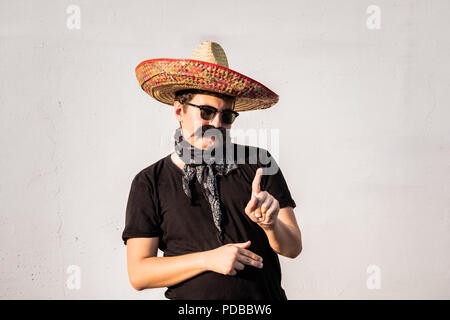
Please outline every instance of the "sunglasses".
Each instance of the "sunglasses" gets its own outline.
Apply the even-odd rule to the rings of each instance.
[[[197,105],[190,103],[184,103],[187,105],[193,106],[200,109],[200,115],[203,120],[212,120],[215,116],[217,112],[221,112],[221,119],[224,124],[232,124],[236,118],[239,114],[238,112],[228,109],[221,111],[220,111],[215,108],[211,106],[201,105]]]

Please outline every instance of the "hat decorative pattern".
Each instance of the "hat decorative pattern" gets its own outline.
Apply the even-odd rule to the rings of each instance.
[[[152,97],[163,103],[173,106],[176,91],[184,89],[198,89],[211,91],[225,94],[236,97],[235,107],[234,110],[239,111],[243,111],[268,108],[277,103],[279,99],[278,95],[260,83],[240,73],[228,68],[228,62],[225,54],[220,45],[214,42],[204,42],[197,48],[192,57],[198,59],[173,59],[167,58],[146,60],[140,63],[136,68],[136,77],[143,90]]]

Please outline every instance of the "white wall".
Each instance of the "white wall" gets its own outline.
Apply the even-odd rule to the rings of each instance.
[[[449,1],[237,1],[14,1],[0,0],[0,238],[0,299],[164,299],[164,288],[135,292],[128,282],[126,267],[126,248],[121,241],[126,203],[131,181],[137,172],[172,152],[171,135],[178,124],[170,107],[153,100],[140,89],[133,70],[140,61],[153,58],[189,58],[197,45],[205,39],[220,42],[227,54],[230,67],[263,83],[280,95],[280,101],[273,109],[243,113],[233,127],[243,129],[280,129],[279,161],[297,205],[295,212],[303,234],[304,252],[295,260],[281,257],[284,287],[289,299],[385,299],[450,298],[450,125]],[[81,9],[81,29],[68,30],[66,9],[73,4]],[[79,266],[81,271],[81,289],[70,290],[66,284],[69,265]],[[377,5],[381,11],[381,29],[367,29],[368,5]],[[369,289],[366,284],[371,275],[366,270],[372,264],[380,268],[381,289]]]

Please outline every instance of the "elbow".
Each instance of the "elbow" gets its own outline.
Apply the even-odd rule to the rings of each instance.
[[[135,289],[137,291],[142,291],[144,288],[141,283],[141,282],[134,278],[130,277],[129,280],[130,283],[134,290]]]
[[[301,244],[299,248],[293,256],[292,259],[297,258],[300,254],[302,251],[302,246]]]
[[[297,258],[300,254],[302,250],[302,244],[300,243],[298,247],[297,247],[295,251],[294,251],[290,254],[288,256],[289,258],[293,259]]]
[[[128,265],[128,278],[129,282],[133,289],[137,291],[141,291],[148,288],[147,279],[145,279],[144,275],[140,261],[136,261],[130,262],[129,260]]]
[[[302,251],[303,247],[302,245],[302,241],[301,234],[299,234],[299,236],[297,240],[296,251],[295,249],[294,253],[291,258],[293,259],[298,257]]]
[[[132,288],[136,290],[137,291],[141,291],[147,288],[147,287],[145,284],[145,282],[139,271],[135,268],[132,268],[131,271],[129,267],[128,273],[129,283],[131,284]]]
[[[138,285],[133,285],[132,283],[132,287],[137,291],[142,291],[144,288]]]
[[[145,289],[157,288],[159,286],[157,286],[152,283],[147,279],[133,275],[130,275],[129,277],[129,281],[132,287],[137,291],[141,291]]]
[[[137,290],[135,291],[140,291],[143,289],[142,286],[140,279],[139,279],[135,264],[132,264],[128,263],[128,278],[129,282],[133,289]]]
[[[128,274],[129,282],[133,288],[137,291],[141,291],[145,289],[157,288],[157,286],[154,282],[154,277],[149,277],[149,273],[147,269],[147,271],[143,270],[140,264],[135,264],[131,266],[129,264],[128,269]]]

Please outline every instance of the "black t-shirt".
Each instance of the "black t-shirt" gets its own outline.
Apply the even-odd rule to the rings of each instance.
[[[234,144],[235,160],[238,160],[238,168],[223,176],[216,176],[221,201],[222,221],[225,243],[239,243],[251,240],[251,245],[247,249],[261,256],[264,264],[262,269],[250,266],[246,266],[234,276],[226,275],[210,271],[205,272],[170,287],[164,292],[167,299],[260,299],[283,300],[287,299],[285,292],[281,285],[281,270],[278,256],[271,247],[264,231],[246,215],[244,210],[251,196],[252,182],[259,167],[274,168],[277,163],[267,150],[255,147],[238,145],[245,150],[245,164],[238,156],[236,144]],[[126,221],[122,236],[124,243],[131,237],[159,237],[159,249],[164,252],[164,256],[175,256],[214,249],[222,245],[218,239],[209,203],[202,193],[200,184],[194,179],[194,188],[192,192],[192,203],[183,191],[182,184],[183,171],[172,161],[169,154],[138,173],[132,181],[126,211]],[[262,175],[260,191],[267,191],[279,201],[280,208],[289,206],[295,208],[296,204],[292,198],[286,182],[279,167],[276,174]],[[268,164],[259,157],[249,157],[250,151],[257,155],[254,150],[266,152],[272,161]]]

